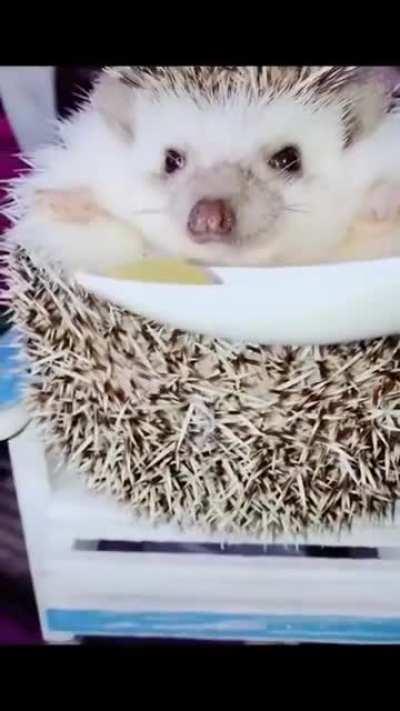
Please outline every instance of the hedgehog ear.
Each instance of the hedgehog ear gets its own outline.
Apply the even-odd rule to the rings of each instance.
[[[351,82],[341,91],[344,109],[343,116],[346,132],[346,147],[372,132],[378,126],[388,112],[394,108],[396,92],[400,81],[400,73],[396,68],[386,67],[360,67],[355,74]]]
[[[104,72],[100,77],[94,89],[92,96],[92,104],[97,111],[101,114],[112,129],[118,131],[125,140],[131,140],[133,137],[132,112],[132,107],[133,93],[132,88],[125,84],[117,73]]]

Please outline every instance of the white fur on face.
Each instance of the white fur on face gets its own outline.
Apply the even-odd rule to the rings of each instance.
[[[347,149],[343,149],[343,132],[338,108],[303,105],[294,99],[284,98],[263,104],[250,104],[245,97],[235,97],[225,105],[196,104],[189,98],[161,97],[156,101],[145,93],[133,96],[128,118],[132,126],[132,138],[113,129],[95,109],[89,107],[61,128],[63,144],[43,150],[34,159],[38,169],[16,188],[15,212],[23,216],[15,229],[15,238],[31,247],[45,248],[71,265],[99,271],[135,259],[146,249],[151,252],[190,258],[213,264],[287,264],[324,261],[334,254],[360,207],[365,190],[384,174],[388,155],[393,156],[393,140],[399,140],[399,125],[390,120],[374,135]],[[187,228],[188,216],[196,201],[205,197],[230,200],[237,215],[237,229],[233,244],[193,243]],[[65,219],[57,224],[45,210],[39,210],[33,198],[37,190],[75,190],[88,187],[101,210],[88,224]],[[301,153],[303,168],[301,174],[290,177],[277,174],[268,165],[268,158],[287,145],[296,145]],[[171,148],[185,152],[187,165],[171,177],[163,174],[164,152]],[[400,175],[398,159],[391,173]],[[385,137],[390,135],[392,143],[385,148]]]
[[[246,264],[271,263],[312,259],[314,255],[332,248],[347,228],[353,212],[349,189],[351,185],[343,143],[343,130],[337,108],[305,106],[293,99],[280,99],[264,105],[248,104],[246,97],[236,97],[223,106],[197,105],[189,99],[165,97],[155,102],[143,95],[135,108],[135,139],[130,148],[132,173],[135,184],[133,195],[140,195],[140,204],[147,209],[161,210],[158,214],[134,215],[135,206],[131,200],[132,213],[130,217],[157,249],[209,263]],[[198,245],[191,240],[187,228],[188,215],[196,202],[203,198],[226,198],[233,206],[237,216],[237,236],[234,244],[209,243]],[[290,177],[278,174],[268,167],[268,157],[289,144],[300,148],[303,166],[302,175]],[[162,173],[165,150],[171,148],[181,151],[186,155],[186,166],[178,173],[166,178]]]

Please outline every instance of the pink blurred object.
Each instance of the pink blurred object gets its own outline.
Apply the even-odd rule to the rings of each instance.
[[[0,115],[0,206],[5,201],[7,192],[6,187],[3,181],[7,181],[15,177],[28,170],[26,165],[19,156],[19,148],[7,119],[4,115]],[[0,234],[3,234],[6,229],[9,225],[5,216],[0,213]]]
[[[28,168],[19,155],[20,150],[7,119],[5,115],[0,113],[0,259],[4,254],[1,249],[1,242],[3,235],[10,225],[9,221],[1,211],[3,205],[7,199],[7,186],[6,182],[28,170]],[[8,291],[6,283],[0,277],[0,296],[4,299],[5,295]]]

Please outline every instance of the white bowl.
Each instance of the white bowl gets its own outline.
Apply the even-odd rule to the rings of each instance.
[[[267,344],[313,344],[336,343],[400,333],[400,258],[373,261],[302,267],[272,268],[215,268],[211,270],[224,283],[200,286],[147,283],[120,280],[81,273],[75,275],[77,280],[90,291],[126,309],[174,327],[228,340]]]

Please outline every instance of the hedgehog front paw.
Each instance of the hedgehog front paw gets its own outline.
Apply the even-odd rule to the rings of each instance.
[[[376,221],[392,221],[400,214],[400,187],[386,184],[380,184],[372,189],[368,196],[365,212],[365,218]]]

